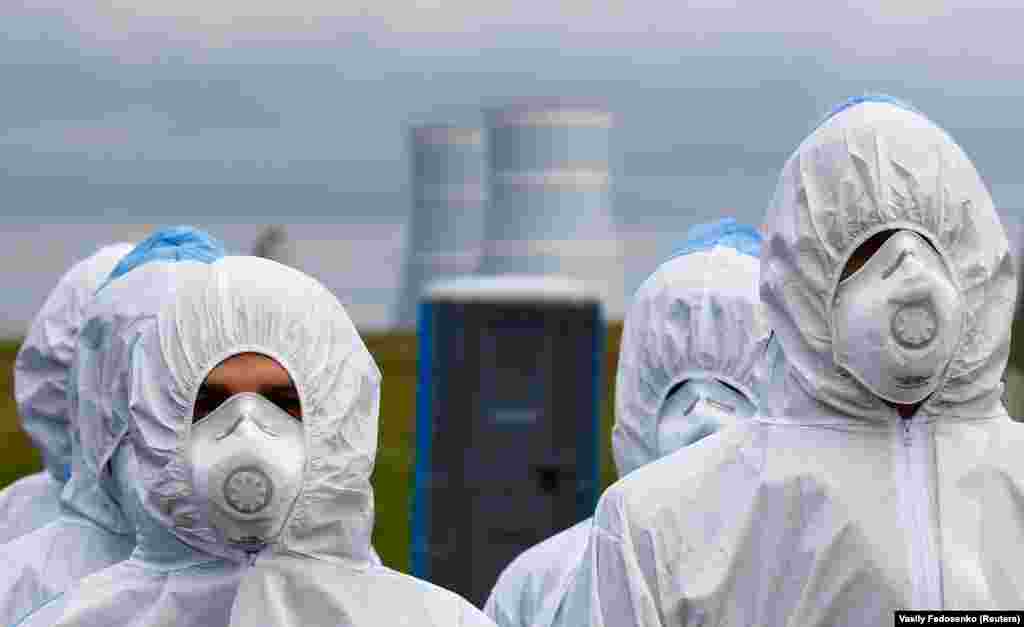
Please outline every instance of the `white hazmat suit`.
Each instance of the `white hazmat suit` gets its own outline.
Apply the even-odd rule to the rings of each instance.
[[[660,266],[638,289],[624,324],[615,391],[616,420],[612,440],[615,463],[621,476],[717,431],[720,424],[752,416],[766,370],[762,362],[769,336],[757,295],[759,234],[753,229],[728,219],[691,229],[683,253]],[[581,563],[593,522],[589,518],[522,553],[501,573],[484,609],[500,627],[548,627],[556,622],[572,624],[562,604]]]
[[[188,277],[155,323],[145,327],[133,355],[130,425],[137,468],[139,545],[130,559],[82,580],[60,606],[50,605],[26,623],[89,626],[311,625],[489,624],[482,615],[459,597],[376,564],[370,544],[374,513],[370,476],[376,447],[380,373],[338,300],[315,280],[287,266],[256,257],[227,257]],[[288,372],[300,397],[306,456],[300,490],[278,541],[251,555],[227,541],[196,481],[199,471],[189,457],[194,402],[205,377],[225,359],[248,351],[270,356]]]
[[[22,478],[0,491],[0,545],[56,520],[59,515],[59,497],[70,473],[71,449],[69,398],[70,375],[84,309],[97,289],[120,259],[132,249],[132,244],[118,243],[103,247],[91,256],[77,263],[63,275],[32,322],[15,360],[14,386],[17,405],[22,427],[42,454],[45,471]]]
[[[57,520],[0,547],[0,593],[0,624],[17,624],[35,610],[58,598],[80,578],[128,558],[135,545],[136,526],[132,507],[126,507],[129,486],[134,476],[127,448],[120,446],[126,436],[128,391],[125,387],[128,349],[134,342],[139,324],[154,317],[162,302],[172,295],[180,275],[202,263],[176,260],[220,254],[220,245],[199,232],[181,239],[165,240],[166,230],[161,230],[140,244],[115,267],[116,279],[107,281],[86,307],[74,357],[70,410],[72,417],[72,474],[61,495],[61,515]],[[176,258],[169,260],[160,257],[173,247]]]
[[[767,217],[767,247],[762,256],[761,293],[783,360],[762,400],[766,414],[724,430],[679,454],[649,465],[609,488],[598,505],[584,577],[590,592],[591,626],[743,625],[853,626],[891,624],[894,609],[1000,609],[1024,607],[1024,486],[1024,426],[1011,422],[1000,400],[1000,379],[1007,362],[1016,281],[1007,241],[986,188],[969,159],[947,134],[918,113],[889,102],[860,100],[842,108],[812,133],[786,163]],[[962,324],[952,326],[956,349],[942,366],[938,388],[908,420],[835,365],[833,336],[862,330],[832,328],[840,272],[856,249],[875,234],[893,228],[919,235],[937,251],[964,306]],[[909,282],[916,260],[905,256],[882,275]]]

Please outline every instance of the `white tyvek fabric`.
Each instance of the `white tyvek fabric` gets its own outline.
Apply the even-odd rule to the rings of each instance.
[[[759,260],[727,246],[719,246],[677,257],[662,265],[638,290],[624,324],[615,389],[615,422],[612,433],[613,455],[619,474],[623,476],[659,457],[657,440],[658,418],[670,390],[677,384],[688,379],[715,378],[736,388],[756,405],[758,392],[766,373],[763,359],[770,334],[758,295]]]
[[[503,570],[486,602],[484,612],[500,627],[526,627],[552,624],[582,560],[592,526],[592,519],[588,518],[528,549],[518,556]]]
[[[61,496],[62,514],[57,520],[0,548],[0,562],[8,566],[0,571],[0,625],[19,620],[66,590],[82,577],[128,558],[135,544],[135,523],[122,507],[122,489],[107,464],[126,434],[128,354],[141,321],[154,317],[161,304],[171,295],[180,276],[202,264],[194,262],[153,261],[106,285],[86,307],[74,357],[73,391],[71,395],[72,435],[72,474]]]
[[[168,393],[152,396],[151,407],[139,415],[139,430],[159,459],[142,460],[145,506],[187,543],[232,557],[244,557],[242,552],[228,548],[205,514],[205,504],[191,493],[191,467],[179,449],[189,436],[194,398],[209,372],[224,359],[242,352],[257,352],[272,357],[290,373],[301,399],[309,459],[302,490],[280,539],[280,549],[330,561],[364,563],[369,559],[374,510],[370,477],[376,450],[379,371],[338,300],[315,280],[294,269],[258,258],[230,257],[213,264],[207,275],[186,285],[159,318],[159,338],[165,369],[160,388]],[[174,523],[191,519],[189,527]]]
[[[401,624],[389,618],[416,601],[457,614],[468,604],[447,593],[431,593],[428,585],[373,564],[370,543],[373,519],[372,489],[369,480],[376,448],[380,373],[338,300],[309,276],[272,261],[250,257],[226,257],[185,282],[154,324],[144,330],[133,359],[130,425],[138,467],[139,545],[130,559],[82,581],[59,608],[48,607],[37,615],[62,613],[58,625],[225,625],[231,620],[254,624],[273,624],[283,612],[312,612],[299,621],[304,624],[341,604],[348,612],[330,616],[331,625],[364,611],[378,611],[376,624]],[[245,554],[225,544],[193,491],[191,468],[185,454],[195,396],[208,373],[224,359],[244,351],[270,355],[289,372],[300,395],[308,454],[302,491],[277,546],[268,547],[252,567]],[[307,594],[321,594],[321,606],[306,600],[292,606],[289,586],[301,579],[299,586]],[[375,578],[389,581],[354,597],[345,597]],[[247,620],[230,614],[237,593],[236,613],[252,612],[257,618]],[[268,587],[275,591],[269,603],[253,591]],[[359,604],[376,593],[382,596],[368,609]],[[288,571],[289,559],[296,559],[299,568],[280,576],[269,573]],[[411,610],[417,621],[423,621],[423,609]],[[238,594],[239,578],[246,583]]]
[[[943,413],[945,407],[967,417],[991,416],[993,395],[998,402],[1000,381],[1008,355],[1012,298],[1007,312],[1005,290],[1016,282],[1004,232],[983,182],[964,152],[942,131],[922,117],[891,105],[864,103],[838,115],[806,140],[784,168],[768,220],[772,235],[767,248],[762,283],[763,293],[795,380],[813,396],[837,412],[871,421],[888,421],[891,412],[883,402],[833,365],[831,337],[831,308],[842,269],[856,248],[878,231],[905,228],[921,234],[935,246],[952,271],[968,310],[961,342],[944,382],[923,408],[929,413]],[[806,395],[790,395],[802,410]],[[776,413],[788,413],[785,397]]]
[[[56,519],[60,513],[59,499],[65,483],[55,479],[47,470],[23,477],[4,488],[0,495],[0,543],[6,543],[35,530]]]
[[[59,514],[58,500],[71,462],[71,445],[68,389],[72,363],[84,308],[115,265],[133,246],[129,244],[119,243],[105,246],[89,257],[77,263],[63,275],[32,322],[16,357],[14,379],[15,397],[22,426],[42,454],[46,471],[20,480],[0,492],[0,543],[5,543],[55,520]]]
[[[231,626],[237,627],[257,625],[293,626],[297,625],[366,626],[391,625],[403,627],[437,626],[454,627],[468,626],[493,627],[494,623],[472,604],[451,591],[382,566],[370,566],[364,569],[354,565],[307,558],[293,553],[278,553],[259,559],[243,578],[232,613]]]
[[[761,293],[785,360],[762,402],[766,415],[721,431],[686,450],[646,466],[612,486],[601,498],[578,586],[588,590],[590,625],[859,625],[889,623],[895,608],[990,609],[1024,607],[1024,466],[1018,452],[1024,443],[1024,427],[1011,422],[1000,402],[1000,377],[1007,361],[1016,280],[1005,237],[987,191],[969,159],[947,135],[923,117],[889,104],[863,103],[844,110],[817,129],[787,162],[767,218],[768,246],[762,256]],[[832,365],[830,310],[840,272],[852,252],[875,232],[903,227],[925,235],[950,263],[969,309],[961,343],[939,389],[908,422]]]
[[[284,625],[307,624],[356,625],[491,625],[481,612],[455,594],[371,562],[370,538],[373,522],[373,496],[370,478],[376,453],[379,413],[380,372],[341,304],[319,283],[291,268],[259,258],[228,258],[214,265],[208,282],[180,292],[176,308],[161,320],[161,342],[172,372],[176,372],[185,399],[194,398],[193,386],[187,382],[201,381],[210,367],[227,355],[243,350],[261,352],[275,358],[291,374],[300,395],[309,457],[300,496],[278,544],[266,548],[244,575],[232,612],[231,625]],[[205,333],[190,333],[198,316],[221,323],[206,326]]]
[[[729,246],[715,245],[709,248],[678,256],[661,265],[639,288],[625,319],[615,389],[616,420],[612,434],[613,455],[620,474],[625,475],[664,455],[658,443],[658,429],[669,392],[678,384],[686,380],[719,379],[741,391],[755,405],[767,371],[763,361],[770,334],[758,298],[759,260]],[[503,571],[484,609],[501,627],[550,626],[556,619],[569,625],[576,619],[560,608],[582,559],[591,524],[589,519],[524,552]]]
[[[56,478],[64,481],[63,465],[70,464],[71,453],[69,404],[68,397],[71,368],[86,307],[118,261],[132,249],[132,244],[119,243],[101,247],[96,253],[72,266],[61,278],[32,322],[15,361],[15,395],[23,427],[41,452],[48,471]]]

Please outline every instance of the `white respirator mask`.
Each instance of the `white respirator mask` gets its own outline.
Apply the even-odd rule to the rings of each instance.
[[[833,361],[880,398],[897,404],[915,404],[925,399],[937,389],[945,369],[952,359],[960,338],[964,312],[963,302],[941,257],[922,236],[912,231],[898,230],[856,271],[839,284],[832,309]]]
[[[301,422],[259,394],[246,392],[233,395],[215,410],[192,425],[188,453],[195,490],[207,505],[212,525],[223,533],[228,543],[252,551],[257,551],[277,538],[299,494],[306,460],[304,429]]]
[[[669,394],[660,412],[657,430],[657,453],[660,458],[692,444],[744,418],[748,418],[755,413],[755,407],[738,393],[727,388],[715,379],[691,379],[680,385]]]

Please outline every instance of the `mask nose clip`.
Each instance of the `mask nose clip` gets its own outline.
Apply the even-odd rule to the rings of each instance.
[[[220,441],[228,437],[233,433],[234,433],[239,426],[246,418],[244,414],[235,418],[226,429],[214,437],[216,441]]]
[[[279,438],[281,434],[257,418],[258,413],[255,407],[251,406],[249,399],[239,399],[239,405],[236,409],[238,415],[225,430],[215,437],[218,442],[226,438],[236,431],[244,422],[248,422],[254,425],[261,431],[270,437],[275,438]]]
[[[920,270],[923,266],[913,250],[909,247],[904,247],[894,263],[882,273],[882,280],[888,280],[897,270],[906,265],[905,273],[913,274],[915,270]]]

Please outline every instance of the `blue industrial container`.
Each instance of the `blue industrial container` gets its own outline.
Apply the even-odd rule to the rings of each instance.
[[[413,574],[452,590],[482,606],[502,569],[523,550],[592,515],[599,493],[599,418],[605,326],[601,303],[574,280],[550,277],[503,276],[499,277],[469,277],[433,284],[425,294],[419,314],[419,385],[417,393],[417,448],[411,542]]]

